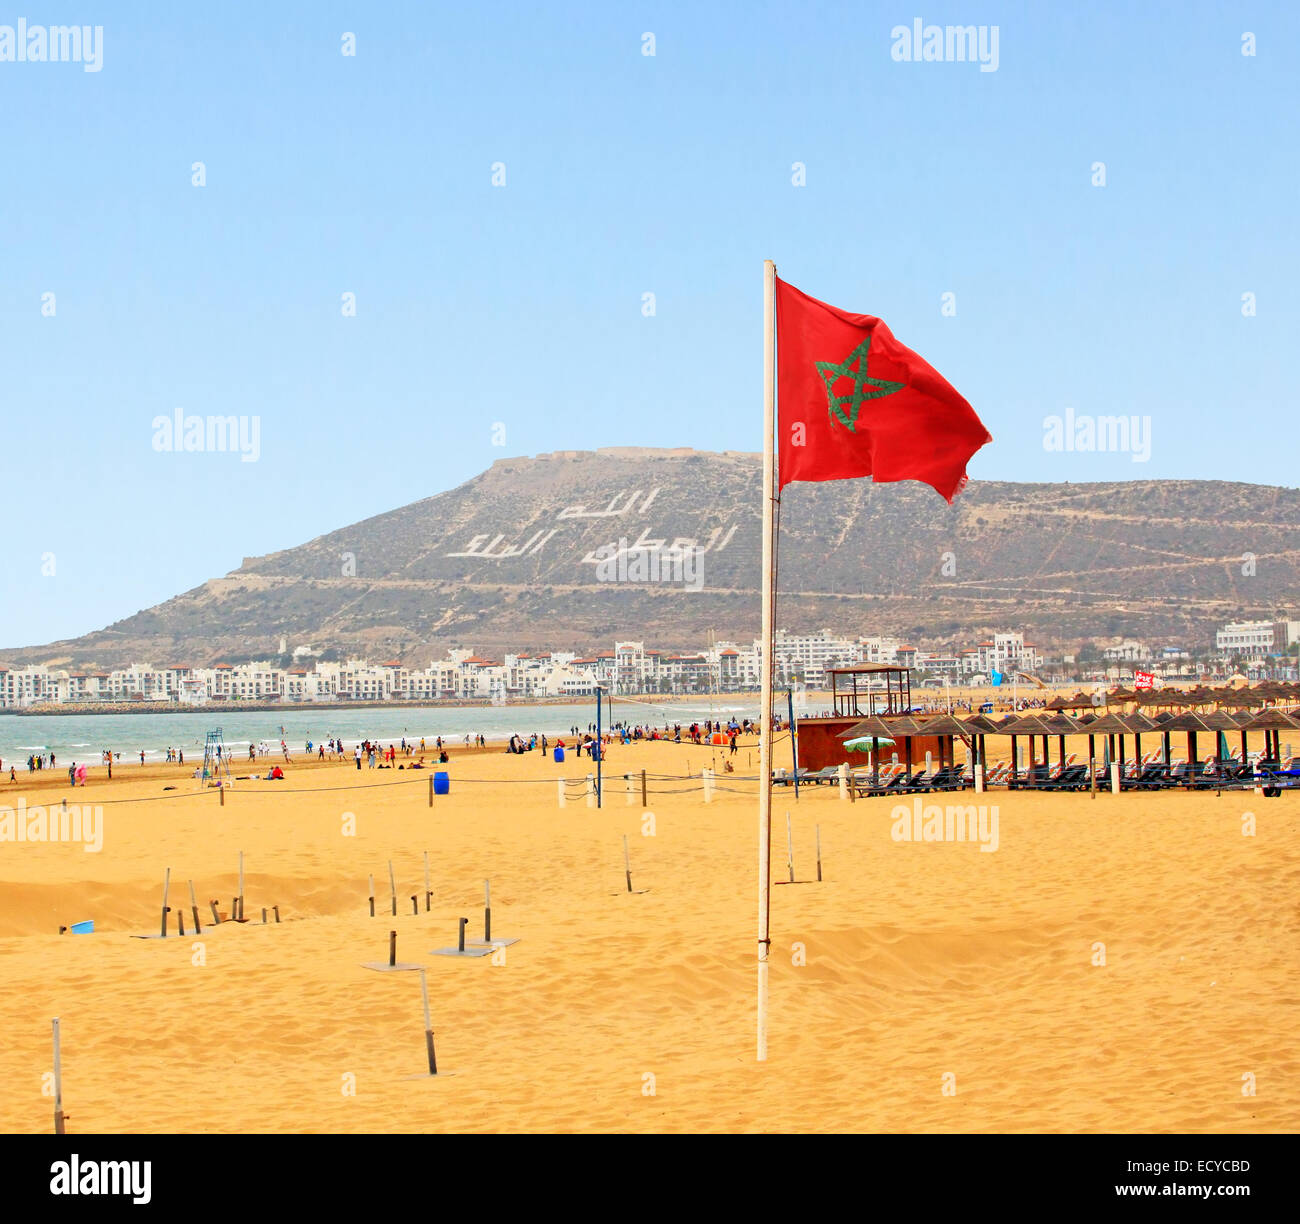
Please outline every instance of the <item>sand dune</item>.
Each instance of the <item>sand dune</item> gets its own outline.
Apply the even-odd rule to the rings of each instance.
[[[65,1103],[72,1131],[739,1130],[1294,1130],[1300,1123],[1297,1078],[1297,795],[989,795],[999,808],[999,848],[893,842],[885,801],[841,802],[832,787],[776,794],[774,879],[785,879],[785,811],[793,812],[797,884],[774,887],[770,1061],[754,1062],[755,784],[732,781],[706,806],[694,781],[651,781],[653,793],[654,837],[615,781],[602,811],[556,803],[554,776],[582,777],[588,766],[492,753],[454,759],[452,792],[428,807],[427,776],[338,766],[292,769],[286,783],[239,783],[224,807],[174,770],[149,769],[75,792],[78,803],[106,803],[103,852],[67,845],[0,844],[0,1126],[11,1131],[49,1131],[50,1016],[63,1018]],[[368,972],[360,962],[385,958],[389,929],[398,930],[398,958],[426,964],[440,1061],[455,1078],[406,1079],[425,1067],[418,976]],[[483,877],[492,877],[494,934],[521,937],[498,961],[430,958],[428,950],[453,942],[461,914],[480,927]],[[613,750],[609,772],[697,773],[711,750],[658,745]],[[156,929],[164,867],[171,867],[173,907],[188,906],[185,880],[196,880],[205,928],[199,939],[131,939]],[[240,848],[246,853],[246,925],[208,926],[208,898],[229,910]],[[432,863],[433,911],[410,915],[428,849]],[[18,784],[1,801],[57,802],[73,793]],[[94,936],[57,936],[58,926],[94,917]],[[399,916],[388,914],[387,862],[398,874]],[[624,892],[622,834],[631,844],[634,896]],[[814,828],[820,824],[825,881],[814,883]],[[375,873],[380,916],[367,917],[366,878]],[[261,908],[276,903],[285,921],[262,927]],[[1242,836],[1242,812],[1256,813],[1257,835]],[[1256,1076],[1257,1096],[1242,1096],[1244,1073]]]

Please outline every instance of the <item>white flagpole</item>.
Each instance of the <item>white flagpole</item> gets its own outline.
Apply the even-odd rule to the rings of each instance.
[[[775,475],[774,435],[775,431],[775,263],[769,260],[764,263],[764,439],[762,529],[762,659],[759,810],[759,886],[757,992],[757,1061],[767,1060],[768,951],[769,943],[771,835],[772,703],[773,697],[775,519],[774,514]]]

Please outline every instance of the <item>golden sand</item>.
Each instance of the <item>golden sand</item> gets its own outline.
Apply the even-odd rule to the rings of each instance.
[[[103,852],[62,844],[0,843],[0,1129],[50,1131],[50,1017],[62,1017],[65,1106],[71,1132],[258,1131],[1294,1130],[1300,1123],[1296,897],[1300,891],[1299,794],[1040,795],[998,792],[999,846],[895,843],[887,800],[843,802],[833,786],[776,793],[773,879],[785,879],[785,812],[792,812],[798,884],[774,886],[769,1062],[755,1063],[756,806],[752,781],[705,804],[696,779],[652,783],[651,805],[655,835],[645,836],[641,803],[625,804],[623,771],[698,775],[712,750],[661,744],[612,749],[605,809],[557,805],[554,776],[583,777],[589,765],[501,753],[455,754],[451,793],[428,804],[427,774],[293,765],[285,782],[239,782],[224,807],[177,770],[148,769],[76,790],[77,803],[106,803]],[[427,951],[454,941],[461,914],[480,928],[483,877],[492,878],[493,934],[521,937],[498,961],[432,958]],[[386,958],[389,929],[398,930],[398,958],[426,964],[440,1064],[456,1077],[413,1080],[425,1062],[418,974],[374,974],[360,963]],[[171,867],[173,909],[189,908],[185,880],[195,879],[206,927],[200,939],[131,939],[157,928],[164,868]],[[246,924],[208,929],[208,898],[229,910],[240,848],[246,853]],[[0,800],[54,803],[72,791],[18,782]],[[410,915],[428,849],[432,864],[433,912]],[[387,862],[397,870],[399,917],[388,915]],[[630,841],[635,896],[624,891],[622,834]],[[90,917],[96,934],[57,936],[57,927]],[[820,826],[825,881],[814,883],[814,827]],[[380,916],[367,917],[367,874],[375,874]],[[285,921],[262,927],[260,910],[276,903]],[[1245,811],[1256,815],[1255,836],[1242,836]]]

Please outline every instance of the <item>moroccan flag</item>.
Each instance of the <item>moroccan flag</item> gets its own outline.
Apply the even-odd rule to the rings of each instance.
[[[950,502],[966,483],[969,458],[992,437],[969,404],[934,368],[895,338],[884,322],[873,316],[848,313],[815,299],[777,278],[775,286],[777,331],[779,488],[794,481],[820,481],[869,476],[879,483],[914,479],[929,484]]]

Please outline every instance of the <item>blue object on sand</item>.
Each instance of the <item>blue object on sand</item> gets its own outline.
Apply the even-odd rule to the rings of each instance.
[[[563,763],[565,759],[565,748],[558,746],[554,748],[553,757],[555,763]]]
[[[93,933],[94,929],[94,923],[92,919],[72,924],[70,928],[71,933],[76,934]]]
[[[445,771],[439,771],[434,773],[434,793],[444,795],[449,793],[449,774]]]

